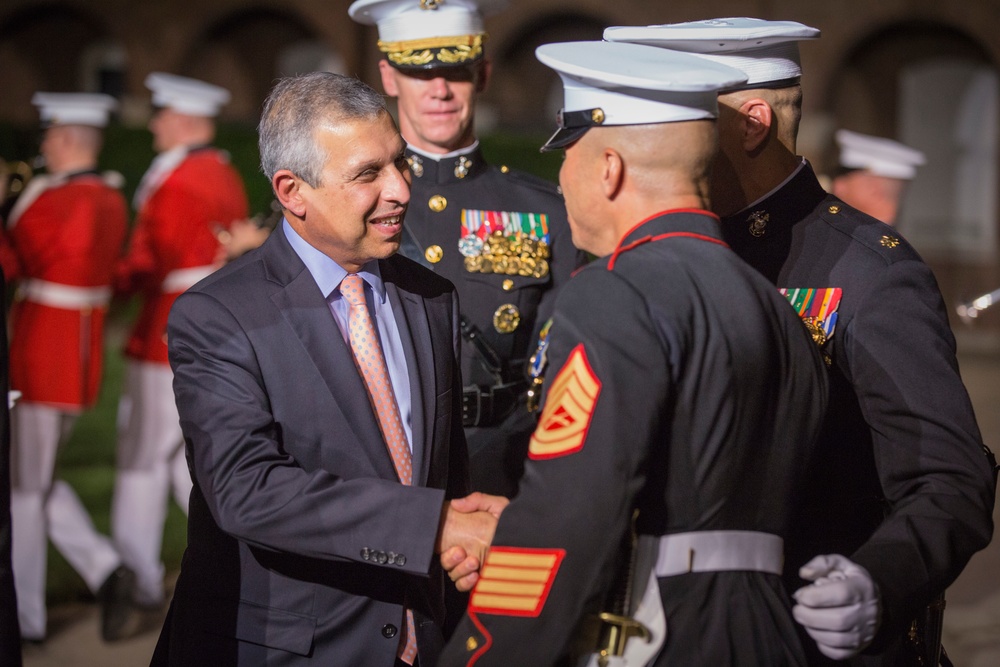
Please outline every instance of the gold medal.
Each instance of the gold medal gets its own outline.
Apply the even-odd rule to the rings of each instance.
[[[440,212],[444,210],[447,206],[447,199],[440,195],[434,195],[428,200],[428,205],[431,210],[435,212]]]
[[[547,261],[543,259],[539,259],[536,265],[533,270],[531,275],[536,278],[540,278],[544,277],[548,274],[549,270],[549,266]]]
[[[542,259],[548,259],[550,256],[550,251],[548,243],[546,241],[539,239],[537,242],[537,256]]]
[[[472,257],[465,257],[464,260],[465,267],[468,272],[474,272],[472,273],[480,272],[482,268],[482,257],[478,256],[474,256]]]
[[[427,261],[433,264],[440,262],[443,257],[443,249],[438,245],[431,245],[425,249],[425,257]]]
[[[512,304],[503,304],[495,312],[493,316],[493,323],[495,330],[499,333],[511,333],[516,330],[520,322],[520,313],[518,308]]]

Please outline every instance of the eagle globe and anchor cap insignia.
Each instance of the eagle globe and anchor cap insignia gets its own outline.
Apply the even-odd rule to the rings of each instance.
[[[749,226],[748,228],[751,235],[758,238],[763,236],[766,232],[766,227],[769,221],[769,214],[765,211],[761,210],[752,212],[747,219]]]

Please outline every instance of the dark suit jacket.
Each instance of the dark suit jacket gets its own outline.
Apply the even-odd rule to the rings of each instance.
[[[227,266],[179,297],[169,317],[168,338],[175,393],[194,482],[190,508],[188,544],[171,607],[153,658],[153,665],[393,665],[404,603],[415,611],[419,651],[425,664],[434,664],[442,642],[444,580],[433,550],[443,500],[468,492],[468,463],[462,428],[457,298],[452,284],[399,255],[379,263],[402,339],[413,401],[414,486],[401,486],[350,352],[316,283],[280,231],[260,248]]]

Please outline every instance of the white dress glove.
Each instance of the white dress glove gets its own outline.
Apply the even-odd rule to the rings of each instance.
[[[794,592],[793,597],[797,603],[793,608],[793,616],[816,642],[820,651],[826,656],[836,660],[846,659],[858,653],[870,644],[879,627],[881,610],[880,599],[877,588],[868,571],[840,554],[816,556],[799,570],[801,578],[814,582]]]

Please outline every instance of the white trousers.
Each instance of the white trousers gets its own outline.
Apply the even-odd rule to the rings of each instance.
[[[49,406],[21,401],[11,412],[11,454],[12,491],[11,496],[13,570],[18,601],[18,612],[22,636],[31,639],[43,639],[46,633],[45,587],[48,537],[94,593],[122,562],[110,540],[96,531],[90,516],[71,487],[62,480],[53,480],[55,462],[58,451],[70,434],[77,416]]]
[[[161,558],[162,539],[170,488],[183,511],[187,513],[192,483],[185,458],[182,434],[172,388],[172,372],[166,364],[131,361],[127,362],[122,396],[119,403],[118,424],[117,468],[112,513],[112,528],[113,538],[124,563],[135,572],[137,580],[135,599],[139,604],[152,606],[162,603],[164,597],[163,584],[164,569]]]

